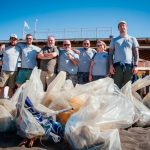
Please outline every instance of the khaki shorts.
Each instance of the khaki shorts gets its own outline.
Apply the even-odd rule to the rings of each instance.
[[[56,74],[52,73],[47,72],[49,71],[42,71],[41,74],[41,80],[43,84],[43,88],[45,91],[46,86],[47,86],[53,81],[56,76]]]
[[[14,71],[3,71],[1,72],[0,83],[0,87],[10,86],[8,87],[12,88],[15,88],[15,83],[17,75],[17,71],[13,72]]]

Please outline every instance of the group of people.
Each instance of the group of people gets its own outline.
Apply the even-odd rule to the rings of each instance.
[[[96,44],[96,49],[90,47],[90,40],[83,40],[82,48],[76,49],[72,48],[70,40],[64,40],[62,49],[55,45],[55,38],[52,36],[48,36],[47,45],[42,48],[32,45],[33,37],[30,33],[26,35],[26,43],[18,43],[18,39],[16,34],[12,34],[10,37],[10,43],[1,49],[3,55],[2,60],[2,66],[0,80],[0,97],[3,97],[4,89],[5,86],[9,86],[9,96],[10,98],[13,94],[17,85],[19,88],[25,81],[29,79],[32,72],[33,68],[39,64],[38,66],[41,70],[41,80],[43,84],[43,90],[46,90],[47,87],[60,71],[65,71],[67,75],[67,79],[72,80],[73,84],[83,84],[103,78],[109,76],[113,77],[114,81],[118,86],[120,88],[127,83],[131,79],[132,75],[137,73],[137,67],[139,58],[139,54],[138,50],[139,46],[137,39],[127,34],[127,24],[124,20],[118,23],[118,27],[120,34],[118,37],[112,39],[109,47],[109,51],[106,51],[107,46],[102,40],[98,40]],[[21,59],[21,69],[19,65]]]

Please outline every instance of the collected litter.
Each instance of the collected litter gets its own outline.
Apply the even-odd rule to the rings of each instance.
[[[139,126],[150,126],[150,109],[146,106],[150,106],[149,103],[150,92],[143,99],[137,92],[137,90],[150,85],[150,75],[132,84],[129,81],[121,90],[116,86],[111,78],[106,78],[91,82],[84,85],[77,85],[74,87],[70,80],[66,81],[66,73],[61,71],[48,87],[46,94],[42,89],[43,87],[40,81],[40,71],[35,67],[31,76],[30,80],[20,87],[10,101],[10,105],[0,103],[0,132],[8,130],[11,124],[11,120],[15,120],[17,125],[17,133],[26,139],[21,144],[27,144],[27,139],[31,139],[29,145],[31,148],[36,138],[41,138],[41,137],[56,143],[66,138],[72,149],[80,150],[85,149],[93,150],[91,149],[116,150],[121,150],[121,146],[119,134],[120,129],[128,128],[135,124]],[[7,125],[3,126],[2,122],[7,123]],[[5,118],[7,120],[1,120],[1,118]]]

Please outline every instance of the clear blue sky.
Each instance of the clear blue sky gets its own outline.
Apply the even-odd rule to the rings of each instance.
[[[46,29],[51,29],[51,30],[67,28],[83,28],[108,26],[113,28],[113,35],[116,36],[118,35],[117,23],[121,20],[126,20],[128,23],[128,34],[138,37],[150,37],[150,0],[90,0],[32,0],[1,0],[0,17],[0,40],[5,40],[9,39],[9,35],[12,33],[16,33],[20,39],[22,37],[23,23],[26,20],[30,27],[33,32],[34,28],[34,23],[36,19],[38,19],[37,26],[37,30]],[[43,35],[43,39],[47,37]]]

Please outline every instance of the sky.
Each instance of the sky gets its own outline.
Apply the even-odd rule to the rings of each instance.
[[[37,32],[36,37],[39,38],[47,38],[48,33],[42,33],[42,31],[49,31],[49,32],[58,30],[63,31],[61,30],[77,29],[77,30],[86,28],[89,29],[94,29],[103,27],[107,27],[112,29],[113,36],[117,36],[119,34],[118,30],[117,25],[119,21],[124,20],[128,23],[128,34],[129,34],[138,38],[146,37],[150,37],[150,0],[73,0],[13,0],[1,0],[0,17],[0,40],[8,40],[11,33],[16,33],[21,40],[23,31],[27,33],[32,33],[35,29],[35,23],[38,34]],[[24,28],[24,22],[25,20],[31,29]],[[99,33],[98,38],[102,35]]]

